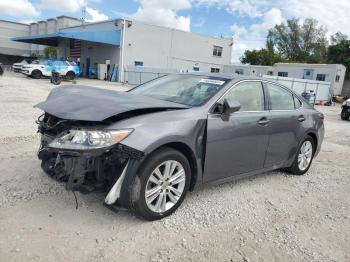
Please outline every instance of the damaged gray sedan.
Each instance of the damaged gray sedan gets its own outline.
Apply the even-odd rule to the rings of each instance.
[[[299,175],[304,174],[309,168],[313,158],[320,150],[324,134],[323,116],[299,96],[283,86],[266,80],[218,74],[180,74],[159,78],[139,86],[127,92],[119,92],[80,86],[67,86],[54,89],[45,101],[36,106],[45,112],[38,120],[39,131],[42,135],[41,144],[38,154],[43,169],[47,174],[60,181],[65,181],[67,189],[88,192],[98,190],[106,192],[105,203],[130,209],[137,215],[149,220],[159,219],[172,213],[180,206],[188,191],[205,184],[226,182],[242,177],[282,168]]]

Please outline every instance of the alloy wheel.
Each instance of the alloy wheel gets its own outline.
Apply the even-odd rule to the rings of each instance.
[[[184,167],[177,161],[173,160],[167,160],[159,165],[154,169],[149,177],[146,185],[145,194],[145,198],[147,206],[151,211],[158,213],[162,213],[167,211],[173,207],[177,203],[181,197],[183,195],[186,181],[186,176]]]
[[[306,170],[309,166],[311,162],[313,151],[313,147],[311,141],[307,140],[302,144],[298,157],[298,166],[301,171],[302,171]]]

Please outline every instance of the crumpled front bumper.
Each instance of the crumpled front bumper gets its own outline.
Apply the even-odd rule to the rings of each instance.
[[[120,143],[108,148],[93,150],[78,151],[66,150],[52,148],[48,146],[53,139],[54,138],[43,134],[41,141],[41,146],[38,152],[38,157],[42,162],[41,167],[46,173],[55,179],[66,183],[66,189],[69,190],[92,191],[97,190],[110,190],[122,173],[122,172],[130,159],[141,159],[144,155],[144,153],[124,145]]]

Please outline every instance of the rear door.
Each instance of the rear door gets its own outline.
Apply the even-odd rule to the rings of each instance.
[[[303,135],[305,130],[303,126],[305,119],[305,117],[302,110],[300,110],[302,104],[297,97],[296,98],[289,89],[273,83],[265,82],[264,84],[269,97],[271,118],[270,125],[270,133],[269,144],[266,157],[265,167],[273,167],[271,166],[282,164],[293,156]]]
[[[218,102],[219,107],[223,100],[228,97],[241,103],[241,107],[240,111],[233,113],[227,118],[223,117],[219,109],[208,114],[207,131],[207,139],[206,154],[204,172],[204,182],[212,181],[264,168],[263,167],[268,143],[268,134],[270,114],[265,105],[265,97],[261,81],[244,81],[234,85]]]

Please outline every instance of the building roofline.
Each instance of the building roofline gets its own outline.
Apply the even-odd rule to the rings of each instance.
[[[16,24],[25,25],[29,26],[29,24],[25,23],[17,22],[8,20],[0,19],[1,22],[4,22]]]
[[[232,63],[227,66],[231,66],[246,67],[254,67],[265,68],[269,68],[273,67],[273,65],[271,66],[259,65],[243,64],[236,64]]]
[[[344,66],[341,64],[319,64],[311,63],[313,64],[309,63],[276,63],[273,65],[287,65],[302,66],[335,66],[339,65]]]
[[[86,26],[87,26],[104,23],[108,23],[110,22],[124,20],[132,22],[136,22],[151,26],[169,29],[171,30],[178,31],[186,33],[189,33],[205,37],[211,38],[217,40],[232,41],[232,45],[233,44],[233,40],[232,38],[222,37],[217,37],[209,35],[187,31],[169,27],[157,25],[142,21],[132,19],[128,18],[113,18],[115,19],[111,19],[95,22],[91,22],[86,24]],[[83,26],[81,25],[74,25],[76,26],[71,26],[62,28],[60,29],[74,28]]]
[[[79,21],[77,20],[81,20],[79,19],[78,18],[65,15],[60,15],[62,16],[57,16],[56,19],[61,18],[68,18],[73,19]]]

